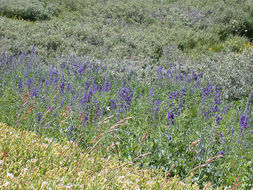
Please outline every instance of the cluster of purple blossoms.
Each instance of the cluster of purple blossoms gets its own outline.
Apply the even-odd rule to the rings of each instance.
[[[128,88],[125,86],[120,90],[120,94],[118,98],[119,100],[120,109],[121,111],[125,110],[128,111],[130,109],[132,101],[134,90],[130,90],[130,88]]]
[[[168,125],[173,124],[174,124],[174,116],[173,111],[170,110],[168,113],[167,120],[168,118],[169,122]]]

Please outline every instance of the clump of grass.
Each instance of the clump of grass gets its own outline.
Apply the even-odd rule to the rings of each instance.
[[[73,142],[67,141],[57,142],[53,139],[43,137],[38,137],[35,133],[13,128],[1,123],[0,124],[1,133],[0,138],[0,173],[1,177],[0,182],[0,188],[13,189],[19,188],[24,189],[46,189],[50,188],[69,189],[134,189],[138,188],[145,189],[193,189],[191,190],[199,189],[197,185],[189,183],[183,183],[178,177],[166,178],[163,172],[156,170],[142,170],[134,166],[130,166],[123,163],[119,164],[117,158],[113,157],[103,158],[99,153],[89,154],[81,150]]]

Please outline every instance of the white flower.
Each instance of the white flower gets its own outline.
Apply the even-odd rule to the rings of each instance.
[[[41,186],[41,190],[44,186],[47,186],[48,182],[44,181]]]
[[[22,171],[23,172],[25,173],[28,169],[27,168],[23,168]]]
[[[7,171],[7,177],[10,177],[11,179],[15,176],[11,173],[8,173]]]
[[[36,163],[37,161],[37,159],[31,159],[31,163]]]

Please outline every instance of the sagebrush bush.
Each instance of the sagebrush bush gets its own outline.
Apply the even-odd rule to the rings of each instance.
[[[13,18],[28,20],[33,21],[40,20],[44,20],[48,19],[54,15],[56,15],[59,10],[58,10],[57,6],[50,4],[49,3],[46,7],[45,4],[38,0],[18,0],[20,1],[12,0],[7,0],[9,1],[4,0],[0,0],[0,15],[1,15]]]
[[[211,58],[210,56],[206,62],[206,67],[202,68],[206,70],[207,76],[207,80],[212,80],[219,84],[223,90],[223,94],[225,98],[237,100],[248,96],[253,88],[253,48],[246,50],[241,54],[234,54],[232,53],[225,56],[221,54],[222,55],[217,54]]]
[[[46,21],[28,24],[23,21],[1,18],[1,29],[5,35],[1,39],[1,43],[6,44],[5,51],[15,52],[18,46],[29,47],[35,45],[46,63],[53,57],[57,56],[62,53],[73,53],[81,55],[84,54],[91,57],[95,57],[99,59],[107,57],[122,60],[130,60],[153,65],[165,60],[168,55],[166,50],[172,46],[176,46],[180,50],[180,54],[189,57],[197,57],[201,54],[205,55],[209,55],[209,48],[217,46],[224,41],[235,36],[239,36],[249,41],[251,38],[251,6],[253,5],[248,2],[241,2],[240,7],[235,0],[230,3],[222,2],[222,3],[206,1],[200,3],[190,0],[182,2],[178,2],[148,1],[144,3],[140,1],[132,0],[127,2],[121,1],[75,1],[74,12],[67,2],[58,0],[50,1],[45,0],[41,1],[32,0],[31,3],[20,5],[20,10],[28,10],[39,9],[37,13],[42,15],[46,14],[50,15],[57,15],[59,16]],[[52,38],[56,38],[56,46],[49,46],[52,42]],[[233,14],[229,16],[227,25],[226,18],[230,10]],[[216,48],[216,51],[222,51],[227,48]],[[228,51],[238,51],[237,47],[231,49]],[[239,30],[242,32],[233,32],[232,28]],[[7,3],[10,7],[15,5],[11,3]],[[6,7],[6,3],[2,3],[1,6]],[[36,7],[29,9],[35,3]],[[242,34],[243,29],[248,31]],[[168,59],[175,59],[175,57],[171,57]],[[9,28],[12,28],[11,33]]]

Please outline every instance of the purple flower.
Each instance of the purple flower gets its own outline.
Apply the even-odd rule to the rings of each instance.
[[[57,86],[59,79],[60,81],[59,77],[56,77],[55,81],[54,82],[55,86]]]
[[[167,119],[168,119],[170,123],[167,125],[174,124],[174,115],[172,111],[171,110],[168,112],[168,115]]]
[[[64,70],[66,66],[66,62],[62,62],[61,67],[63,70]]]
[[[60,86],[60,93],[63,93],[64,91],[65,84],[63,80]]]
[[[92,91],[89,91],[87,95],[87,101],[85,102],[89,102],[93,94]]]
[[[202,92],[205,98],[207,96],[210,94],[212,88],[210,84],[209,83],[207,87],[202,89]]]
[[[162,73],[163,67],[161,66],[159,66],[157,70],[158,74],[158,78],[161,79],[162,79]]]
[[[215,98],[214,104],[219,105],[221,104],[221,100],[219,98]]]
[[[72,139],[73,132],[72,134],[73,128],[75,126],[72,125],[68,127],[68,134]]]
[[[132,100],[133,95],[133,91],[135,90],[131,90],[126,87],[123,87],[120,92],[119,99],[119,100],[121,103],[121,108],[128,110],[130,108]]]
[[[39,111],[36,115],[38,115],[36,117],[37,123],[39,123],[41,119],[41,115]]]
[[[38,92],[36,88],[34,87],[32,90],[32,95],[31,93],[32,97],[38,97]]]
[[[213,114],[214,113],[218,111],[218,109],[217,105],[215,105],[212,110]]]
[[[160,100],[155,100],[154,102],[154,106],[156,106],[154,113],[154,118],[155,120],[157,116],[159,111],[159,106],[162,101]]]
[[[149,95],[147,99],[147,103],[148,102],[153,98],[154,94],[154,88],[152,86],[149,92]]]
[[[30,88],[32,84],[32,81],[30,77],[27,82],[27,87]]]
[[[110,90],[111,88],[111,84],[109,80],[109,76],[104,84],[104,86],[103,91],[106,92]]]
[[[116,108],[116,104],[114,100],[110,100],[110,107],[114,110]]]
[[[233,137],[235,131],[234,127],[231,131],[231,137]]]
[[[221,122],[219,121],[223,119],[223,118],[219,116],[217,116],[216,120],[216,124],[219,124]]]
[[[242,128],[242,129],[246,128],[248,124],[248,119],[250,118],[246,117],[243,113],[240,118],[240,125]]]

